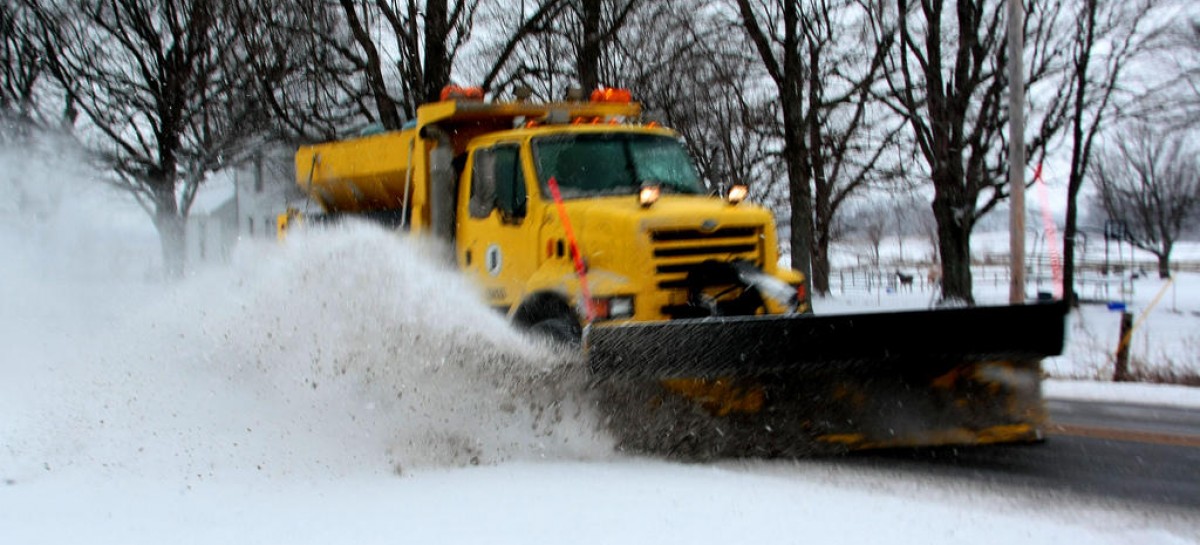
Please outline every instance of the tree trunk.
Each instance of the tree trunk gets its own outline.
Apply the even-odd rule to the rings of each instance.
[[[821,109],[821,93],[823,89],[820,71],[821,60],[819,48],[810,47],[807,70],[807,94],[809,119],[807,121],[807,159],[814,195],[812,259],[812,287],[815,293],[826,295],[829,291],[828,281],[830,265],[828,261],[829,231],[832,227],[832,185],[826,178],[825,156],[822,147],[824,139],[823,128],[818,116],[813,114]]]
[[[181,217],[176,216],[168,218],[161,218],[155,223],[160,237],[164,269],[164,275],[168,278],[180,278],[183,274],[186,260],[185,251],[185,222]]]
[[[1160,279],[1168,279],[1171,275],[1170,270],[1169,251],[1157,256],[1158,268],[1158,274]]]
[[[824,295],[829,294],[829,277],[831,267],[829,261],[830,232],[833,227],[833,210],[831,188],[830,184],[822,184],[818,178],[814,177],[813,181],[814,191],[813,209],[812,262],[812,285],[813,293]],[[810,170],[820,177],[821,170],[819,154],[810,154],[812,165]],[[813,142],[819,142],[819,130],[809,130],[809,149],[815,149]]]
[[[792,268],[804,274],[809,281],[809,287],[811,290],[812,260],[811,252],[812,242],[812,227],[811,198],[809,194],[809,177],[807,169],[802,166],[804,151],[787,151],[788,159],[789,184],[791,207],[791,237],[790,242],[792,262]]]
[[[159,192],[155,198],[155,211],[154,224],[159,235],[162,254],[164,275],[170,279],[182,277],[184,271],[185,261],[185,219],[179,212],[178,207],[173,194]]]
[[[938,247],[942,262],[942,302],[960,301],[968,305],[975,305],[972,290],[972,277],[970,267],[970,225],[967,221],[967,216],[973,211],[973,203],[965,203],[957,191],[949,192],[957,185],[943,180],[938,182],[937,177],[950,175],[946,172],[934,172],[935,186],[937,190],[932,207],[938,230]]]
[[[388,130],[399,130],[403,123],[401,116],[388,91],[379,52],[371,38],[370,31],[360,19],[354,3],[350,0],[341,0],[341,6],[355,40],[363,52],[366,63],[363,76],[366,80],[375,104],[380,123]]]
[[[579,47],[577,62],[578,80],[586,95],[599,87],[599,67],[601,51],[600,36],[602,0],[582,0],[582,27],[583,31],[582,42]]]
[[[426,4],[425,39],[425,56],[423,64],[423,91],[425,103],[439,101],[441,91],[450,81],[452,60],[446,44],[450,31],[449,13],[447,7],[447,0],[427,0]]]
[[[1087,101],[1088,68],[1094,40],[1096,5],[1095,0],[1088,0],[1084,6],[1084,20],[1085,28],[1084,43],[1076,45],[1075,73],[1072,78],[1074,89],[1073,115],[1071,119],[1071,136],[1072,140],[1071,161],[1071,169],[1068,178],[1068,193],[1066,217],[1066,224],[1064,229],[1063,298],[1070,308],[1076,306],[1074,288],[1075,266],[1075,237],[1077,229],[1077,206],[1078,194],[1082,186],[1084,174],[1087,170],[1091,138],[1095,133],[1099,125],[1102,112],[1098,112],[1085,142],[1084,132],[1084,111]]]
[[[813,208],[811,192],[811,171],[806,143],[802,131],[803,118],[800,97],[800,90],[785,85],[782,91],[785,96],[782,102],[784,109],[784,157],[788,174],[791,211],[791,240],[790,238],[792,268],[804,274],[810,291],[813,289],[812,249],[813,245]]]
[[[805,117],[805,66],[799,51],[802,38],[798,35],[801,15],[798,2],[784,2],[783,17],[782,63],[775,57],[771,39],[760,28],[749,0],[737,0],[743,23],[778,89],[783,122],[784,141],[783,157],[786,167],[789,187],[791,236],[790,241],[792,268],[804,274],[806,292],[813,293],[813,211],[811,154],[821,150],[809,148],[806,141],[806,123],[810,121]],[[780,21],[771,21],[772,27]]]
[[[798,2],[787,2],[784,7],[784,31],[783,72],[775,80],[780,93],[784,127],[784,157],[789,178],[789,188],[791,208],[791,251],[793,268],[804,274],[807,291],[811,293],[813,286],[812,280],[813,212],[811,151],[806,141],[806,136],[805,93],[804,75],[806,70],[798,48],[801,42],[798,32],[800,17]]]
[[[829,252],[830,240],[828,234],[824,232],[818,232],[815,243],[813,247],[812,274],[812,288],[814,293],[822,295],[828,295],[830,291],[830,273]]]
[[[1075,196],[1071,194],[1068,198],[1068,205],[1066,213],[1066,223],[1063,238],[1063,270],[1062,287],[1063,299],[1071,308],[1078,305],[1074,290],[1075,266],[1075,237],[1077,233],[1077,210]]]

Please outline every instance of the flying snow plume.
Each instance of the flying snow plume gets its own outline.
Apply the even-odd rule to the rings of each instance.
[[[152,232],[127,233],[128,222],[112,219],[114,195],[90,193],[86,173],[59,173],[27,166],[28,159],[7,156],[0,170],[25,172],[22,178],[0,178],[6,200],[18,182],[27,196],[52,187],[66,203],[49,212],[30,213],[26,203],[4,203],[13,213],[0,226],[0,252],[9,257],[0,266],[0,289],[5,299],[0,321],[6,352],[0,364],[0,479],[27,480],[46,472],[76,469],[201,480],[236,474],[320,476],[386,472],[403,474],[424,468],[496,463],[512,459],[588,459],[609,456],[613,442],[601,431],[578,362],[529,341],[483,304],[470,283],[434,257],[436,250],[370,224],[353,224],[293,234],[286,243],[243,240],[230,265],[172,283],[147,272],[159,249]]]
[[[233,269],[194,280],[195,290],[172,303],[174,307],[201,308],[201,301],[221,300],[220,305],[171,328],[207,347],[188,352],[201,357],[190,363],[219,371],[223,379],[253,391],[258,399],[274,400],[276,408],[300,405],[304,420],[282,432],[344,437],[336,446],[359,442],[369,447],[361,456],[383,451],[388,465],[401,473],[410,466],[489,463],[510,458],[592,456],[612,450],[596,432],[579,364],[533,344],[510,328],[503,317],[482,305],[477,291],[449,267],[433,265],[435,251],[368,224],[352,224],[291,237],[281,248],[272,243],[246,248]]]

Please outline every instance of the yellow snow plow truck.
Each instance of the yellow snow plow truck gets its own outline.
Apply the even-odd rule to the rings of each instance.
[[[696,459],[732,456],[791,456],[869,448],[1039,441],[1045,413],[1040,390],[1041,358],[1061,352],[1065,309],[1060,303],[818,317],[812,314],[801,273],[780,267],[772,214],[747,202],[743,184],[712,191],[702,182],[677,133],[644,119],[626,90],[601,89],[588,99],[549,103],[484,101],[479,90],[452,88],[441,101],[419,107],[416,119],[402,130],[303,147],[296,154],[296,184],[331,218],[360,215],[416,235],[437,237],[452,249],[457,267],[477,281],[486,303],[507,315],[515,326],[581,348],[608,425],[625,450]],[[302,218],[292,212],[280,218],[280,231]]]

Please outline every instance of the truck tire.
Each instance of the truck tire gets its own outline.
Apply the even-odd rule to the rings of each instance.
[[[581,347],[581,331],[578,325],[567,319],[562,317],[546,319],[535,323],[530,329],[531,334],[536,338],[558,344],[576,348]]]

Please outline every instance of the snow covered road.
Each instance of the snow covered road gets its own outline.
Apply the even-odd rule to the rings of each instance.
[[[402,477],[368,471],[338,479],[315,475],[268,479],[232,475],[208,479],[184,476],[98,478],[91,468],[52,473],[0,488],[0,541],[13,544],[260,543],[746,543],[865,543],[975,544],[1047,543],[1196,543],[1200,535],[1194,511],[1151,510],[1112,502],[1089,502],[1064,494],[989,489],[948,477],[901,469],[849,466],[831,462],[733,462],[711,466],[686,466],[644,460],[580,461],[515,462],[486,467],[430,469]]]

